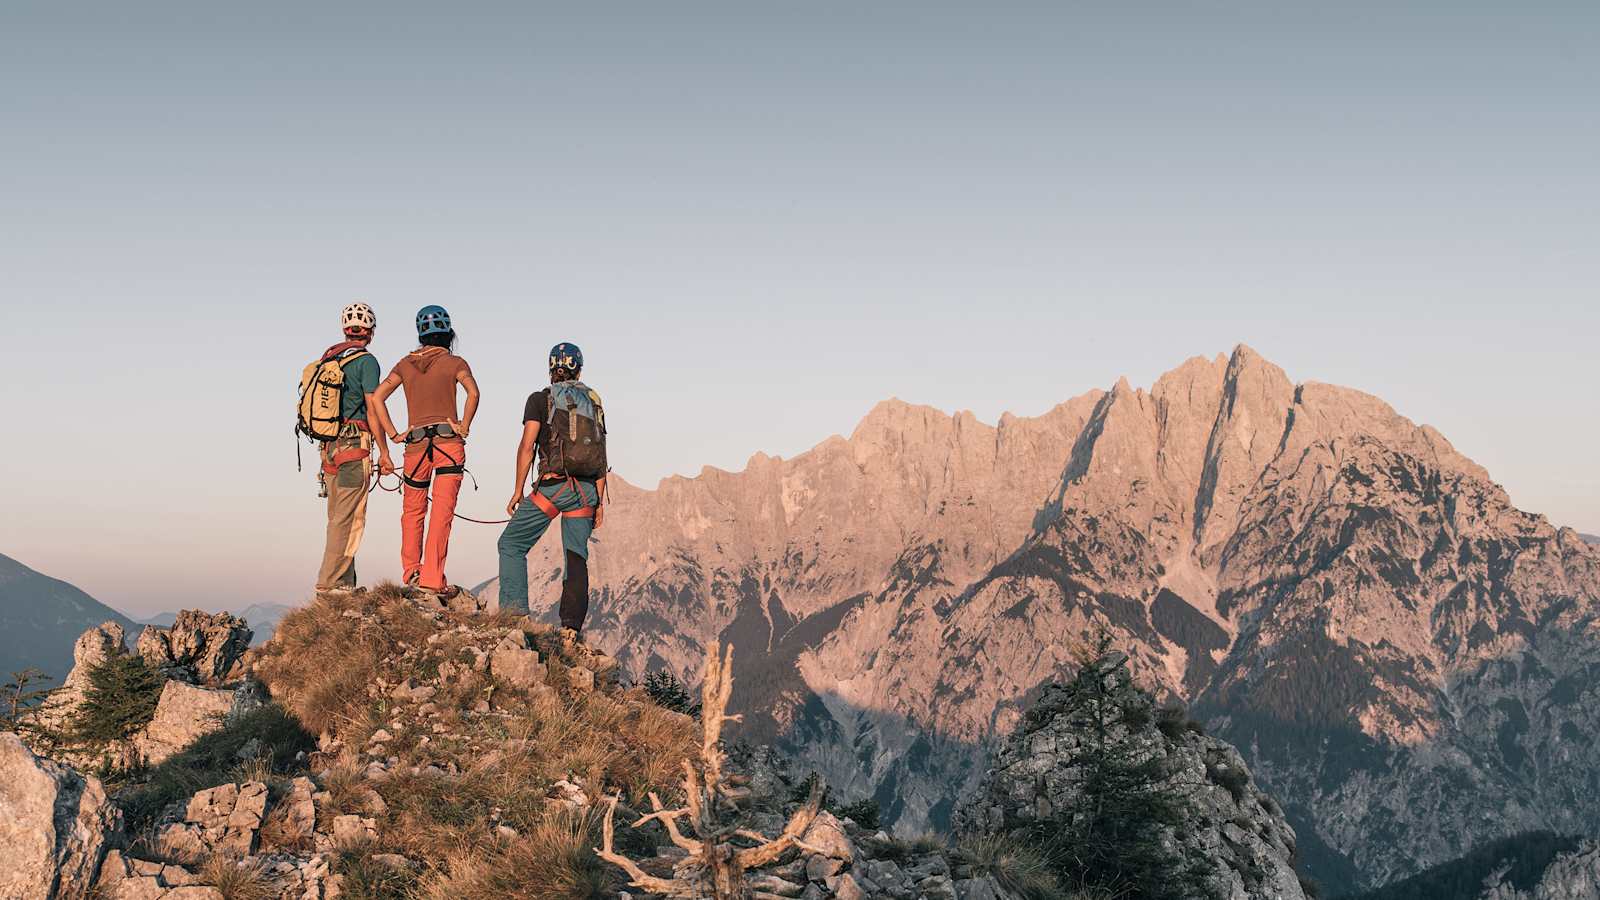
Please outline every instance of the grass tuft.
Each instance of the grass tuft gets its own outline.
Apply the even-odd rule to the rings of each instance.
[[[1030,900],[1067,900],[1071,898],[1092,896],[1081,892],[1070,895],[1063,890],[1054,872],[1058,865],[1037,847],[1014,836],[1001,834],[973,838],[962,842],[954,851],[954,855],[980,873],[990,875],[1005,888]]]

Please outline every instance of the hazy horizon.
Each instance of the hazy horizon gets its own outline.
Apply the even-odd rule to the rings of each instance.
[[[447,9],[411,4],[227,8],[193,2],[91,7],[25,2],[0,9],[0,109],[8,153],[0,178],[0,290],[12,345],[0,362],[3,397],[31,439],[15,442],[0,551],[136,616],[187,606],[236,607],[306,598],[324,539],[312,470],[295,472],[289,413],[300,366],[336,339],[339,308],[365,298],[381,317],[374,353],[386,369],[413,346],[412,315],[429,302],[450,308],[484,394],[461,512],[496,519],[507,500],[520,409],[555,341],[579,342],[612,420],[616,471],[641,486],[710,466],[737,471],[754,452],[789,457],[853,426],[890,395],[994,422],[1004,410],[1028,416],[1123,376],[1143,388],[1185,359],[1248,344],[1291,376],[1359,388],[1438,430],[1503,484],[1519,506],[1600,534],[1593,344],[1600,326],[1599,9],[1591,5],[1371,4],[1299,9],[1259,3],[1116,8],[892,4],[769,9],[706,2],[626,11],[498,4]],[[397,576],[397,500],[375,495],[358,569],[364,581]],[[451,580],[470,585],[493,574],[497,529],[460,522],[452,539]]]

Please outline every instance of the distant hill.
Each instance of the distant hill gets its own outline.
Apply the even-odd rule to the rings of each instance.
[[[1585,542],[1592,545],[1600,545],[1600,536],[1583,533],[1580,533],[1580,538]]]
[[[1516,835],[1490,843],[1454,860],[1435,866],[1404,880],[1358,895],[1349,895],[1347,900],[1478,900],[1492,895],[1486,892],[1486,882],[1505,885],[1519,892],[1515,896],[1524,897],[1545,879],[1558,859],[1580,851],[1583,843],[1579,838],[1558,835],[1548,831],[1535,831]],[[1560,896],[1590,896],[1587,891]],[[1593,889],[1594,880],[1586,880],[1586,887]],[[1505,893],[1493,893],[1494,897],[1509,896]]]
[[[282,604],[267,603],[263,604],[253,604],[241,610],[227,610],[246,620],[253,632],[251,646],[258,646],[270,639],[282,617],[297,607]],[[138,620],[140,625],[152,625],[163,628],[171,627],[176,619],[176,612],[169,611]],[[219,610],[206,610],[212,612]]]
[[[138,631],[135,623],[122,614],[101,603],[71,584],[42,574],[11,558],[0,554],[0,680],[27,667],[37,667],[59,681],[71,668],[74,643],[83,631],[106,621],[116,621],[131,632]]]

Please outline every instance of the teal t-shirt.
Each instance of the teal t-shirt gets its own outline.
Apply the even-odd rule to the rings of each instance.
[[[366,395],[375,391],[380,382],[380,366],[371,353],[342,365],[345,377],[345,388],[342,399],[341,414],[346,421],[367,421]]]

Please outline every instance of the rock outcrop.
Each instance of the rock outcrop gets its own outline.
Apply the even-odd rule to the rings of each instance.
[[[1577,850],[1560,855],[1548,866],[1535,884],[1526,888],[1518,887],[1503,871],[1492,875],[1481,900],[1586,900],[1600,896],[1600,843],[1590,840]]]
[[[127,654],[124,628],[115,621],[107,621],[83,632],[74,643],[73,666],[59,688],[52,692],[36,713],[42,725],[51,731],[61,731],[81,705],[90,686],[90,672],[111,657]]]
[[[80,900],[89,896],[103,858],[120,839],[121,815],[108,799],[100,781],[49,760],[36,757],[14,733],[0,733],[0,851],[0,897],[9,900]]]
[[[150,721],[123,741],[107,746],[84,746],[72,740],[72,725],[90,688],[90,673],[109,659],[128,655],[124,628],[112,620],[87,631],[76,641],[73,667],[60,689],[52,692],[38,711],[38,741],[49,744],[49,752],[62,761],[84,768],[106,765],[120,769],[158,764],[203,734],[216,730],[227,718],[259,706],[265,698],[259,686],[247,678],[244,657],[252,635],[246,623],[230,614],[183,610],[171,628],[146,627],[138,638],[137,651],[147,665],[167,678]]]
[[[957,812],[956,827],[963,832],[980,836],[1048,825],[1059,818],[1084,815],[1088,769],[1081,761],[1095,735],[1085,720],[1085,686],[1095,679],[1104,693],[1093,700],[1113,711],[1104,740],[1115,744],[1132,765],[1156,761],[1162,776],[1154,788],[1177,800],[1183,819],[1163,831],[1163,840],[1175,846],[1183,867],[1197,874],[1211,896],[1236,900],[1303,900],[1305,895],[1295,869],[1296,837],[1277,802],[1258,788],[1238,751],[1229,743],[1204,735],[1167,711],[1158,711],[1151,696],[1133,686],[1126,669],[1127,657],[1117,654],[1091,663],[1071,685],[1051,684],[1030,708],[1020,727],[1003,744],[979,791]]]
[[[883,791],[887,816],[909,831],[947,822],[956,797],[977,785],[988,750],[1014,728],[1033,693],[1071,669],[1071,640],[1104,627],[1130,655],[1137,677],[1160,695],[1188,702],[1216,733],[1242,748],[1254,773],[1283,799],[1314,871],[1335,890],[1383,883],[1510,833],[1545,826],[1576,833],[1600,831],[1600,698],[1600,555],[1576,534],[1514,507],[1504,491],[1434,429],[1409,421],[1372,395],[1313,382],[1299,384],[1247,347],[1229,357],[1190,360],[1143,391],[1124,382],[1071,400],[1035,419],[1004,416],[996,426],[894,401],[878,405],[853,432],[785,461],[758,454],[740,474],[711,470],[645,491],[616,480],[606,532],[592,554],[593,636],[632,676],[663,667],[690,681],[707,642],[730,641],[745,651],[734,705],[748,715],[744,738],[776,741],[855,796]],[[529,564],[553,606],[559,548],[547,541]]]
[[[228,613],[207,613],[197,610],[183,610],[170,627],[145,626],[138,639],[136,649],[150,666],[163,672],[169,678],[191,684],[212,686],[238,681],[243,675],[243,657],[251,644],[252,632],[246,621]]]

